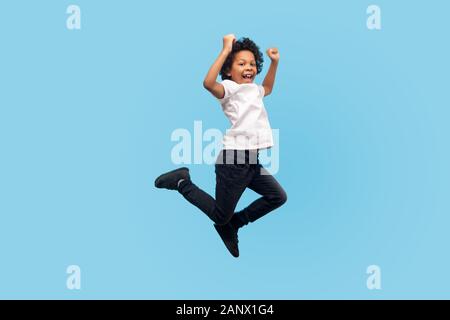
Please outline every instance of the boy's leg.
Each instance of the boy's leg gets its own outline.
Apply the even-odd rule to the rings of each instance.
[[[255,165],[256,171],[248,187],[262,196],[262,197],[256,200],[247,207],[233,215],[231,222],[235,228],[239,228],[262,217],[268,213],[284,204],[287,200],[287,194],[277,181],[261,164]]]
[[[228,223],[232,217],[237,204],[245,189],[250,182],[252,177],[248,165],[220,164],[215,164],[216,182],[215,199],[198,187],[189,179],[181,182],[179,186],[178,191],[182,194],[184,198],[204,212],[209,218],[219,225],[224,225]]]

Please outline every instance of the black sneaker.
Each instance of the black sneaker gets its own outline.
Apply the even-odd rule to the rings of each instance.
[[[233,227],[229,222],[228,224],[224,225],[220,225],[214,224],[215,229],[216,229],[228,250],[235,258],[239,257],[238,238],[238,230]]]
[[[181,179],[188,180],[190,179],[189,170],[188,168],[184,167],[177,169],[166,173],[159,176],[155,181],[155,187],[160,188],[165,188],[171,190],[177,190],[178,186],[178,181]]]

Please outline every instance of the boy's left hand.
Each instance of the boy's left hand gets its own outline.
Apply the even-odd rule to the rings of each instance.
[[[267,50],[267,54],[272,61],[277,62],[279,62],[278,61],[280,57],[279,52],[277,48],[270,48]]]

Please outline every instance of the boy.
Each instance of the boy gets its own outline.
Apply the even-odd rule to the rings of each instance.
[[[273,147],[272,131],[263,102],[263,98],[271,93],[273,88],[279,59],[279,54],[276,48],[267,49],[267,53],[272,62],[262,85],[253,84],[255,76],[262,71],[263,57],[259,49],[253,41],[247,38],[243,38],[238,41],[232,33],[223,37],[223,48],[219,56],[209,70],[204,80],[203,85],[220,103],[232,126],[227,132],[223,139],[223,149],[219,154],[215,165],[216,181],[215,199],[192,183],[189,173],[189,169],[184,167],[161,175],[155,181],[155,187],[177,190],[191,203],[204,212],[211,220],[215,222],[214,226],[227,248],[234,257],[239,257],[238,238],[238,230],[249,223],[253,222],[282,205],[288,200],[286,193],[276,180],[259,162],[258,153],[260,149]],[[234,213],[237,203],[246,188],[249,188],[262,196],[240,212]],[[220,72],[223,81],[219,83],[215,81]]]

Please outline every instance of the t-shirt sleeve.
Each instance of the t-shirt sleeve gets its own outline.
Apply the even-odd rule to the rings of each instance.
[[[258,86],[260,95],[261,98],[264,98],[265,94],[265,90],[263,86],[261,85]]]
[[[224,80],[220,83],[223,85],[225,93],[223,98],[221,99],[217,99],[221,102],[222,102],[227,99],[231,96],[237,91],[238,87],[238,85],[234,82],[230,80]]]

